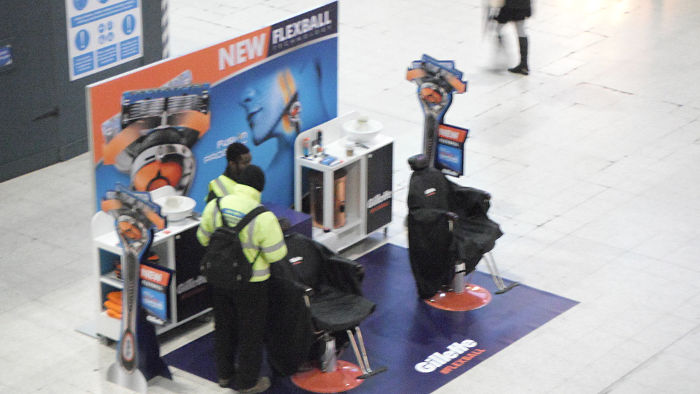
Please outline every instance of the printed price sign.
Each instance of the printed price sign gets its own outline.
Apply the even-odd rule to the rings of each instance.
[[[440,123],[438,131],[438,140],[437,153],[435,167],[439,169],[445,174],[458,177],[464,174],[464,164],[463,160],[464,152],[464,144],[468,134],[468,129],[458,127]]]
[[[70,80],[72,81],[138,58],[143,57],[142,14],[140,0],[65,0],[67,23],[67,39]]]

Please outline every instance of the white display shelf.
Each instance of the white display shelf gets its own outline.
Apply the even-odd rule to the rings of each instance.
[[[385,214],[381,218],[373,217],[368,205],[369,199],[377,193],[369,188],[371,166],[377,168],[376,159],[373,158],[376,153],[381,153],[378,157],[389,157],[389,161],[380,165],[384,178],[384,188],[379,194],[387,191],[391,194],[391,181],[393,142],[391,137],[380,134],[370,141],[359,144],[353,143],[353,153],[350,157],[345,152],[349,140],[342,135],[341,125],[357,117],[357,113],[351,113],[300,133],[295,140],[295,210],[301,211],[304,186],[302,182],[304,170],[312,170],[322,173],[323,195],[323,216],[320,221],[324,229],[314,227],[312,232],[313,238],[336,252],[346,248],[362,240],[370,233],[380,228],[385,228],[391,221],[390,205]],[[346,225],[334,229],[333,217],[334,203],[334,173],[341,169],[347,170],[345,205]],[[323,150],[325,155],[321,157],[304,157],[302,144],[305,138],[315,139],[319,130],[323,133]],[[338,161],[330,165],[320,163],[326,155],[334,156]]]
[[[119,340],[121,327],[121,319],[114,318],[108,315],[106,311],[103,311],[99,313],[96,323],[96,331],[101,336],[115,341]],[[175,324],[168,321],[165,325],[160,325],[154,324],[157,336],[179,325],[183,324],[199,317],[209,312],[212,308],[208,308]]]
[[[97,299],[99,303],[99,310],[96,323],[96,335],[113,340],[119,340],[121,320],[108,316],[103,305],[107,293],[123,289],[123,281],[117,277],[111,264],[112,259],[118,259],[123,261],[123,250],[114,227],[114,218],[108,214],[100,211],[95,214],[92,221],[92,229],[95,263],[97,267],[98,279],[100,284]],[[171,271],[172,275],[170,287],[168,295],[169,303],[168,311],[169,319],[163,326],[156,325],[157,334],[167,331],[208,312],[212,308],[203,308],[199,310],[189,311],[186,318],[178,315],[178,295],[177,247],[179,243],[184,242],[181,236],[187,232],[194,232],[200,221],[194,217],[188,217],[183,220],[168,223],[166,228],[155,233],[151,246],[151,250],[159,255],[161,261],[158,265]],[[185,242],[196,242],[191,234]]]
[[[96,247],[108,251],[117,255],[121,256],[123,252],[118,236],[112,224],[111,226],[107,226],[103,233],[94,236],[93,242]],[[192,217],[188,217],[180,221],[168,223],[168,227],[155,233],[153,241],[154,245],[159,243],[163,240],[173,235],[199,225],[199,220]],[[113,224],[113,219],[109,215],[109,219]]]
[[[338,238],[338,235],[342,235],[349,232],[358,231],[362,223],[361,219],[356,217],[346,221],[345,225],[341,227],[332,229],[329,231],[325,231],[322,229],[317,227],[313,227],[312,230],[313,239],[314,239],[322,243],[327,239]]]
[[[107,274],[101,276],[100,278],[100,282],[111,286],[117,289],[123,289],[123,280],[117,277],[115,271],[112,271]]]

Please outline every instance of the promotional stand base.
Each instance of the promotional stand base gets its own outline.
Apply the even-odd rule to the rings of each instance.
[[[324,372],[317,368],[295,374],[291,377],[292,382],[298,387],[311,392],[320,393],[332,393],[343,392],[355,388],[361,384],[364,380],[359,378],[363,373],[357,365],[343,360],[337,360],[336,370],[331,372]]]
[[[107,380],[111,382],[139,393],[147,393],[148,384],[146,379],[142,372],[138,369],[129,372],[117,363],[112,363],[107,370]]]
[[[492,296],[488,290],[477,285],[467,283],[463,292],[457,293],[452,291],[446,292],[439,292],[425,302],[432,307],[443,310],[454,311],[468,311],[478,309],[488,304],[491,300]]]

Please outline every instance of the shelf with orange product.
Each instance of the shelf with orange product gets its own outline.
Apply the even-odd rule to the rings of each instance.
[[[144,306],[149,303],[157,313],[148,313],[148,320],[154,323],[157,335],[168,331],[210,311],[210,302],[206,282],[199,272],[199,261],[204,250],[196,240],[195,235],[199,222],[195,216],[167,224],[166,228],[155,233],[150,251],[160,258],[154,265],[152,272],[144,274],[143,269],[147,265],[142,263],[142,297],[144,297]],[[109,215],[101,211],[95,214],[92,220],[93,254],[98,275],[99,287],[96,297],[99,305],[95,325],[96,336],[117,341],[119,338],[121,322],[115,309],[104,305],[110,300],[109,295],[121,290],[124,284],[116,271],[124,256],[114,226],[114,219]],[[144,286],[143,275],[150,277],[155,286]],[[169,282],[156,283],[165,276],[169,276]]]
[[[306,206],[304,194],[308,196],[308,211],[311,215],[313,224],[312,238],[337,252],[347,248],[363,239],[375,231],[386,228],[391,221],[392,200],[393,138],[379,133],[365,141],[356,141],[343,134],[343,125],[360,117],[358,113],[352,112],[302,132],[298,135],[295,142],[295,159],[294,178],[295,210],[303,211]],[[314,154],[313,141],[318,140],[319,130],[322,137],[322,152]]]

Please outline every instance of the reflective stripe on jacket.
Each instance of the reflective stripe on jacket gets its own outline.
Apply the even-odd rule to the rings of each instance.
[[[245,256],[253,263],[253,275],[250,281],[255,282],[263,281],[269,278],[270,274],[269,265],[284,258],[287,252],[283,234],[276,217],[272,212],[268,211],[260,214],[241,230],[239,235]],[[221,212],[217,209],[216,200],[212,200],[205,207],[197,233],[197,238],[202,245],[207,246],[210,238],[216,228],[221,226],[224,219],[229,226],[234,226],[248,213],[260,204],[260,192],[253,188],[246,185],[236,184],[233,188],[232,193],[225,196],[220,199]]]
[[[215,197],[222,197],[234,193],[234,188],[237,183],[226,175],[221,175],[209,182],[209,191],[214,193]]]

